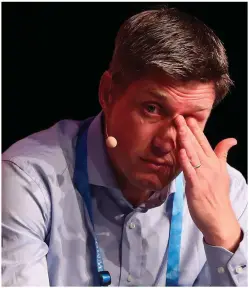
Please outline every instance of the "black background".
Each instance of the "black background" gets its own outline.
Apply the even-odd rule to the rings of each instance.
[[[232,148],[228,157],[228,163],[240,171],[247,180],[247,3],[220,2],[161,2],[157,3],[141,2],[77,2],[73,3],[47,2],[22,3],[6,2],[2,5],[2,148],[3,152],[12,144],[18,140],[30,134],[47,128],[62,119],[84,119],[98,113],[101,109],[98,100],[98,90],[99,80],[102,74],[108,67],[114,47],[114,40],[119,27],[125,19],[138,12],[164,4],[181,9],[196,16],[212,28],[224,43],[229,58],[231,79],[235,82],[235,86],[219,106],[213,110],[211,117],[206,126],[205,132],[213,148],[221,140],[228,137],[235,137],[238,141],[238,145]]]

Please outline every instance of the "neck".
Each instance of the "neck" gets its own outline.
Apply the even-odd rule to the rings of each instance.
[[[136,207],[147,201],[152,194],[153,193],[152,191],[148,192],[137,188],[129,184],[122,188],[121,189],[123,195],[126,199],[130,203],[135,207]]]

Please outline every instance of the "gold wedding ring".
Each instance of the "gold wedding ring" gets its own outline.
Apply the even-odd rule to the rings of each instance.
[[[194,166],[192,167],[196,169],[202,166],[201,165],[201,164],[200,164],[196,166]]]

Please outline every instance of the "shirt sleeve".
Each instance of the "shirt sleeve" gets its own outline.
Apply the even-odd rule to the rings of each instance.
[[[2,286],[49,286],[49,282],[46,258],[48,247],[45,241],[48,228],[48,211],[43,193],[37,182],[28,175],[20,166],[13,162],[9,161],[3,161],[2,164]]]
[[[248,193],[247,186],[245,179],[241,175],[240,179],[236,179],[232,189],[236,189],[236,197],[231,200],[243,233],[243,237],[237,250],[233,253],[222,247],[209,245],[203,240],[207,261],[211,278],[211,286],[248,286],[248,277],[247,256],[248,242],[247,219],[248,215],[247,202]]]

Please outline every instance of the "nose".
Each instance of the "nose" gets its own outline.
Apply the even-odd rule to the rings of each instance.
[[[152,142],[152,151],[156,157],[162,157],[169,153],[176,148],[176,129],[172,122],[169,125],[169,123],[160,128],[157,134],[154,138]]]

